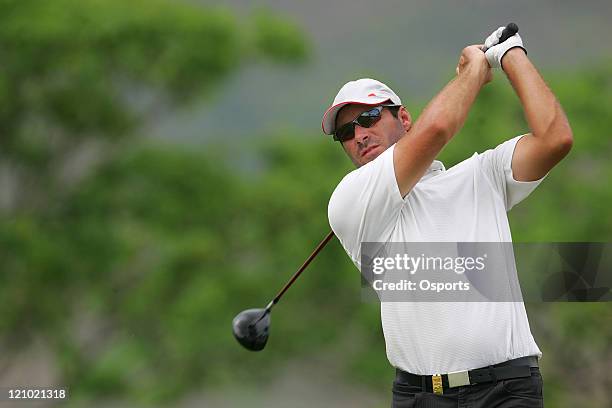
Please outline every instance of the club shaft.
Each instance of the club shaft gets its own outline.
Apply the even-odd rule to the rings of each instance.
[[[288,289],[295,281],[300,275],[303,271],[317,255],[334,236],[334,232],[330,231],[322,241],[318,245],[302,265],[294,274],[291,278],[268,305],[265,309],[269,311],[280,299]]]
[[[254,326],[266,316],[270,312],[272,308],[280,299],[288,289],[294,282],[308,265],[334,236],[333,231],[330,231],[327,235],[318,245],[311,254],[302,265],[294,274],[291,278],[270,303],[266,307],[263,311],[260,317],[254,322],[248,326]]]

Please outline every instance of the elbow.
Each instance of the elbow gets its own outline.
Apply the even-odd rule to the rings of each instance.
[[[573,136],[571,130],[569,131],[560,133],[555,136],[549,143],[549,149],[558,160],[562,159],[569,154],[573,146]]]
[[[557,144],[557,148],[564,157],[569,153],[573,146],[574,139],[573,138],[573,134],[571,129],[568,124],[567,130],[561,133],[558,138]]]
[[[551,152],[554,152],[555,156],[562,158],[566,156],[569,153],[573,146],[574,139],[572,130],[568,121],[564,118],[566,120],[557,121],[553,122],[542,134],[544,135],[542,140],[546,141],[546,144]]]
[[[566,155],[569,153],[573,146],[573,137],[571,133],[570,133],[567,138],[563,139],[563,141],[561,143],[561,149],[564,153]]]
[[[443,121],[433,121],[425,125],[417,123],[411,130],[414,139],[421,141],[423,146],[427,146],[430,148],[435,148],[440,149],[444,147],[447,142],[451,139],[452,133],[449,127]]]
[[[562,114],[562,117],[556,121],[558,124],[550,129],[556,136],[554,139],[555,140],[556,150],[564,157],[569,153],[572,148],[573,144],[573,133],[570,125],[565,114]]]
[[[450,126],[442,121],[437,121],[432,123],[429,130],[429,137],[434,141],[439,142],[443,146],[450,141],[453,136],[455,132]]]

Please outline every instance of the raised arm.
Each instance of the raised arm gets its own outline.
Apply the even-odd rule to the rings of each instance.
[[[415,185],[441,150],[462,127],[467,117],[469,111],[481,88],[492,79],[491,69],[479,45],[472,45],[463,49],[457,68],[457,76],[446,85],[429,103],[415,123],[397,143],[395,147],[393,159],[396,179],[403,198]]]
[[[514,178],[519,181],[533,181],[541,178],[569,153],[573,143],[573,134],[568,120],[559,103],[523,50],[519,48],[513,48],[507,52],[503,58],[503,69],[521,101],[531,132],[519,140],[516,146],[512,160],[512,169]]]

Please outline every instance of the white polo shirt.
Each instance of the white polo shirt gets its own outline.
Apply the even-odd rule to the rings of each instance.
[[[517,136],[482,154],[478,153],[447,170],[440,161],[434,161],[425,174],[410,192],[402,199],[396,180],[393,163],[394,144],[374,160],[346,175],[334,191],[329,203],[328,214],[330,225],[353,262],[360,270],[361,242],[512,242],[511,234],[506,212],[530,194],[543,179],[530,182],[515,181],[511,168],[512,157],[517,141],[523,136]],[[381,302],[381,317],[388,359],[393,366],[414,374],[427,375],[472,369],[530,355],[541,356],[541,352],[533,339],[523,302]]]

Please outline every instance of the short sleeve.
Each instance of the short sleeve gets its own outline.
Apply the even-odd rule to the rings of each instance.
[[[331,196],[328,208],[328,216],[331,227],[351,257],[359,253],[360,242],[376,242],[385,241],[397,222],[402,207],[404,203],[396,180],[393,162],[394,144],[372,161],[348,174],[339,184]]]
[[[532,181],[518,181],[514,179],[511,165],[514,152],[517,142],[525,135],[520,135],[499,145],[493,149],[488,150],[478,156],[481,170],[490,181],[495,189],[501,196],[505,204],[506,211],[508,211],[517,204],[527,197],[544,179],[547,175],[538,180]]]

